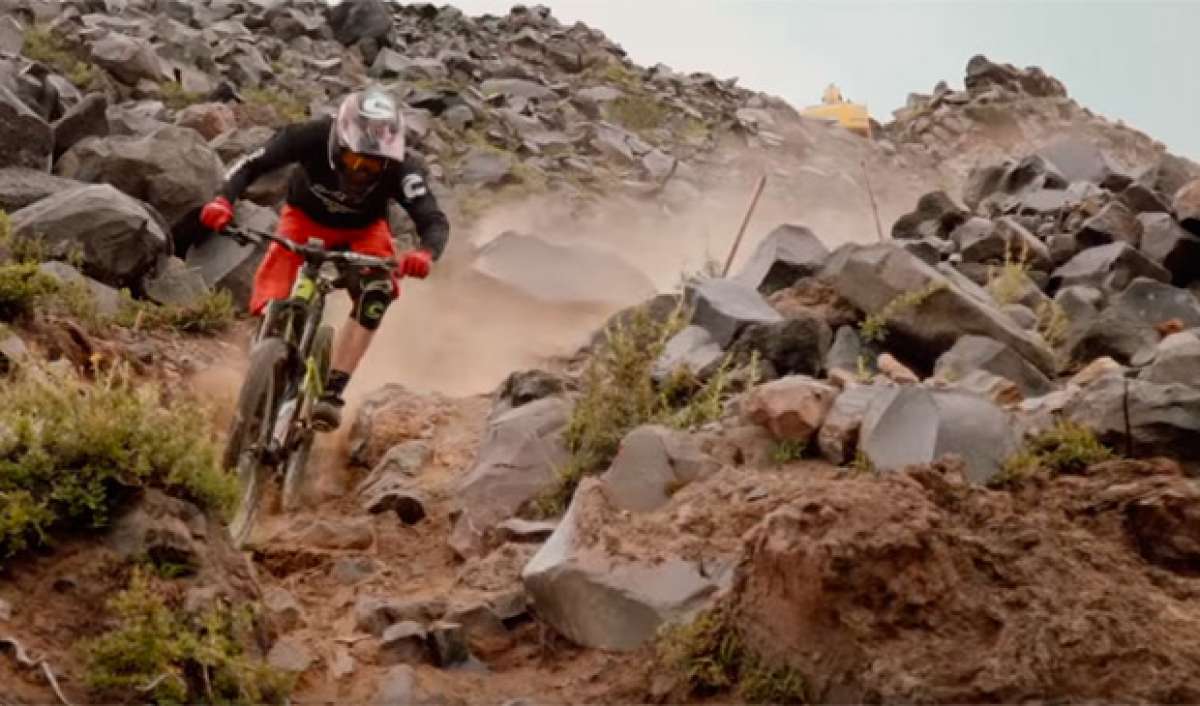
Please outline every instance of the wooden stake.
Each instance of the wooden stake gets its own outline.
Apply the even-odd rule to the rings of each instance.
[[[748,209],[731,249],[724,266],[722,277],[727,277],[733,261],[760,197],[765,187],[767,177],[765,174],[761,176]]]
[[[864,174],[864,178],[874,216],[878,239],[881,243],[885,240],[881,225],[879,213],[877,205],[869,177],[866,161],[864,159],[861,164]]]

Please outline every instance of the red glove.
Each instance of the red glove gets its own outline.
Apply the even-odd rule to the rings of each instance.
[[[429,251],[419,249],[408,252],[404,255],[398,268],[401,275],[407,277],[426,278],[430,272],[432,261],[432,256]]]
[[[199,218],[200,222],[207,228],[213,231],[222,231],[233,219],[234,213],[232,205],[228,199],[223,196],[219,196],[204,206],[201,211]]]

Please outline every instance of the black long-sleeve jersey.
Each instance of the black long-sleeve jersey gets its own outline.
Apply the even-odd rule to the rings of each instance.
[[[441,256],[449,237],[449,222],[429,189],[421,164],[411,155],[401,164],[390,162],[380,175],[378,185],[363,197],[357,198],[343,192],[329,159],[328,142],[332,118],[326,117],[284,127],[264,145],[231,166],[221,193],[232,203],[236,201],[251,183],[262,176],[290,164],[299,164],[302,168],[294,170],[289,184],[287,203],[302,210],[318,223],[335,228],[362,228],[386,216],[389,198],[403,207],[415,224],[421,246],[431,251],[435,259]]]

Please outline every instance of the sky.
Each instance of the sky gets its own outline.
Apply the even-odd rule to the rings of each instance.
[[[542,0],[563,24],[580,20],[603,31],[641,65],[664,63],[681,72],[706,71],[720,78],[739,77],[739,85],[779,96],[797,107],[819,103],[824,86],[835,82],[849,100],[865,103],[876,120],[889,122],[892,111],[904,105],[909,92],[928,93],[940,79],[961,90],[966,62],[976,53],[1021,67],[1039,66],[1063,82],[1075,101],[1110,120],[1120,120],[1164,143],[1170,151],[1200,161],[1200,0]],[[451,0],[468,15],[507,13],[514,0]]]

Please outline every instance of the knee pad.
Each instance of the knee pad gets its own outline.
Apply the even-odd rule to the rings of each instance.
[[[354,305],[351,315],[360,325],[369,330],[374,330],[378,328],[388,307],[392,301],[394,292],[392,280],[386,276],[363,277],[356,292],[352,293],[354,297]]]

